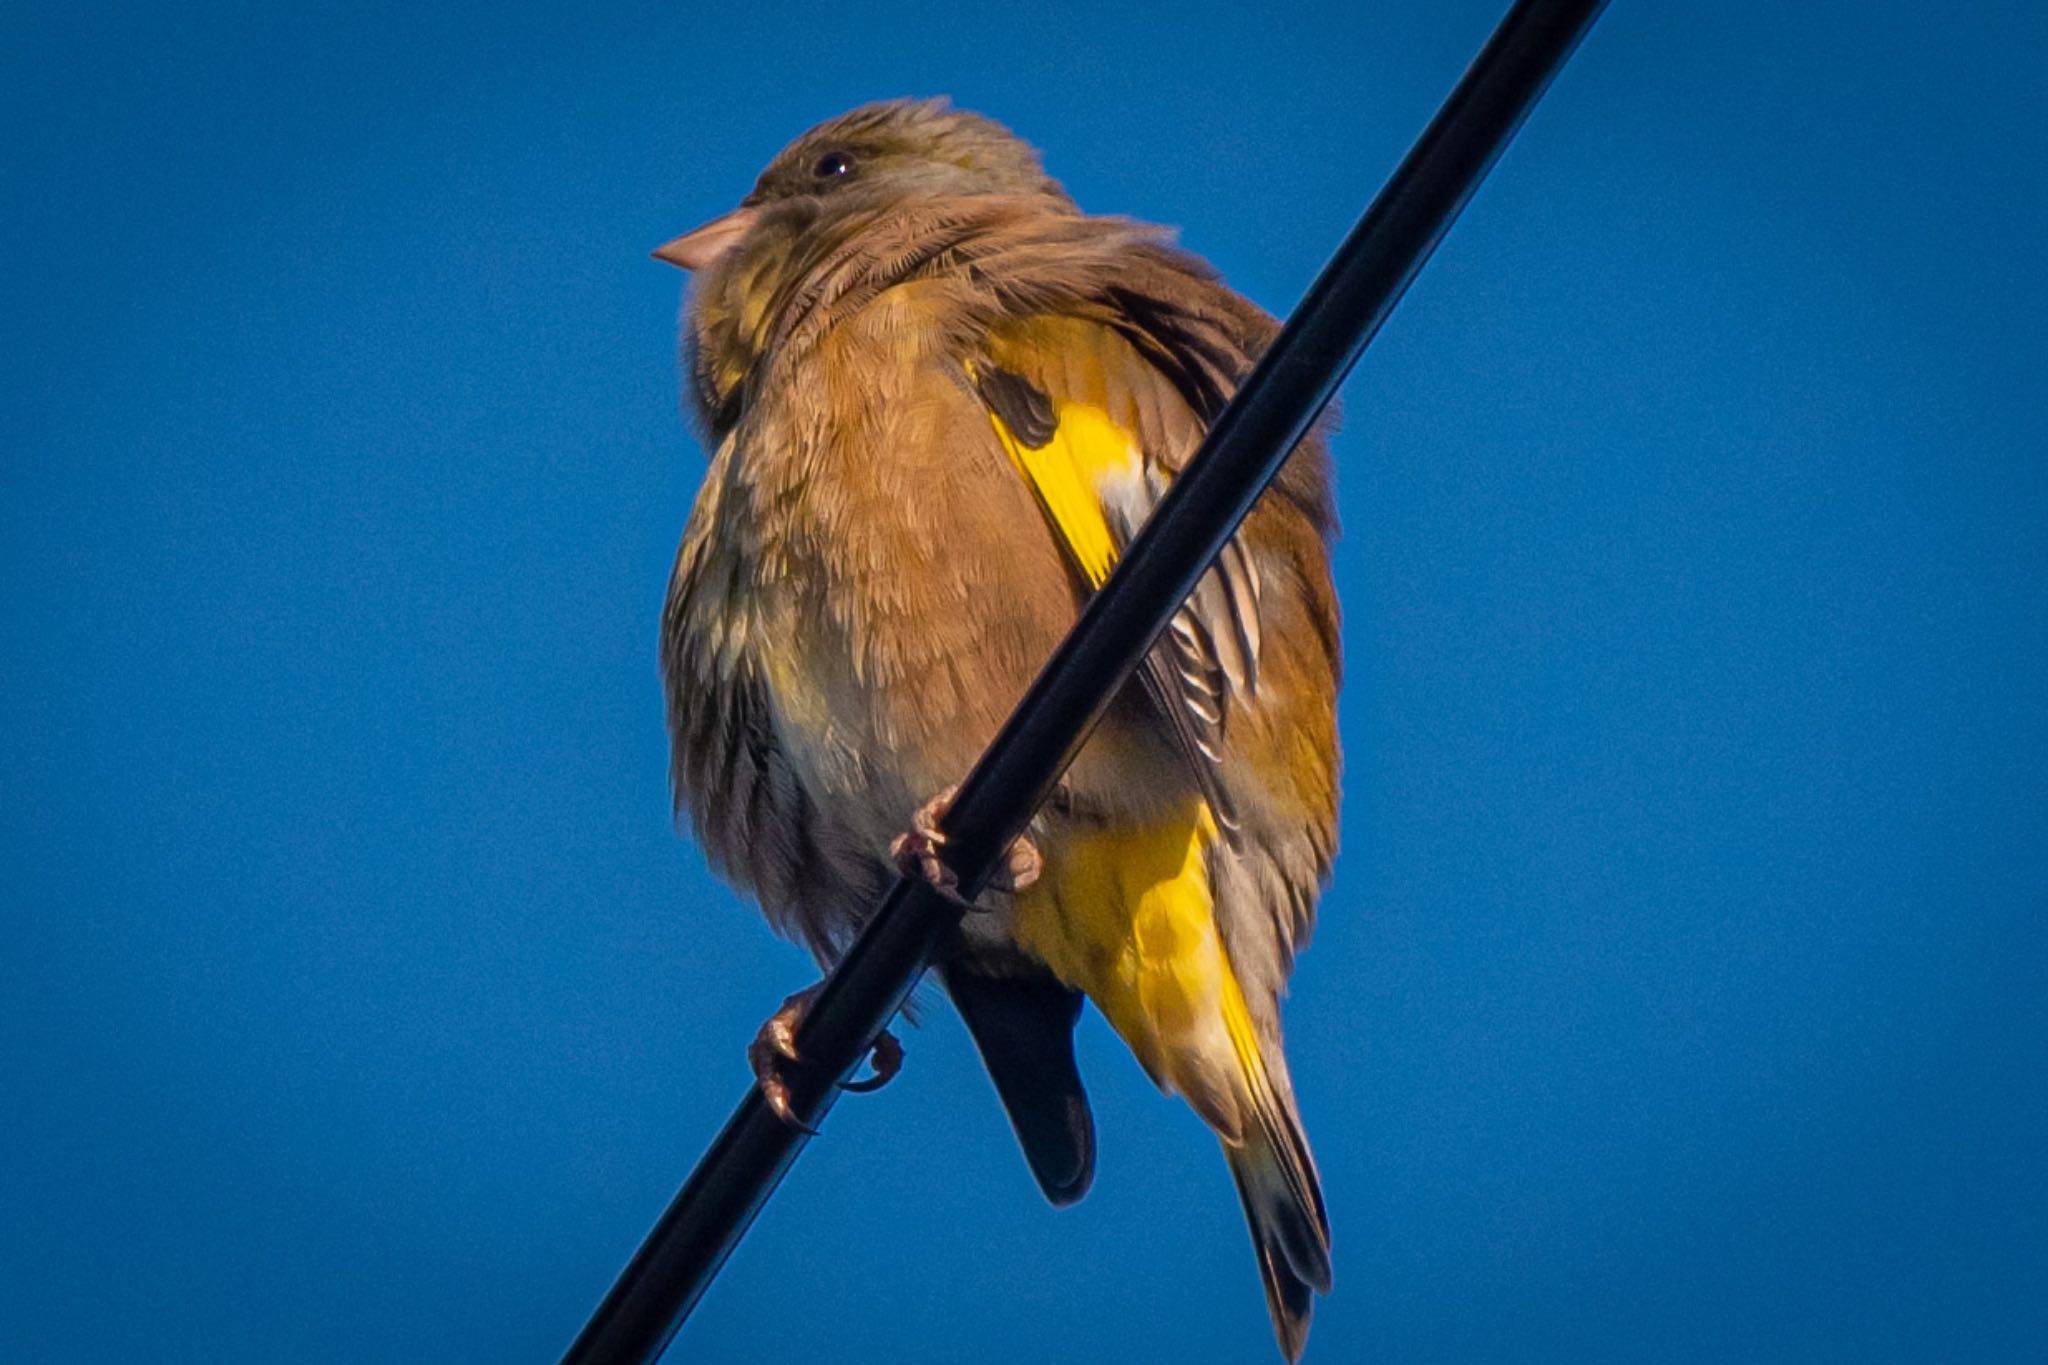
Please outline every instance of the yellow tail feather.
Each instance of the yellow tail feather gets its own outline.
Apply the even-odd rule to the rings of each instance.
[[[1193,798],[1174,816],[1140,828],[1063,829],[1048,843],[1042,880],[1016,899],[1017,937],[1064,981],[1091,997],[1158,1084],[1185,1097],[1221,1137],[1257,1251],[1276,1334],[1291,1360],[1306,1338],[1313,1293],[1330,1290],[1329,1226],[1317,1175],[1279,1058],[1269,1059],[1218,928],[1206,859],[1220,837],[1206,805]]]
[[[1216,926],[1205,856],[1219,836],[1204,804],[1192,797],[1178,813],[1147,826],[1060,830],[1047,844],[1042,879],[1016,901],[1017,935],[1062,981],[1088,994],[1158,1084],[1187,1098],[1211,1125],[1233,1142],[1242,1135],[1239,1068],[1225,1022],[1226,998],[1236,987]]]

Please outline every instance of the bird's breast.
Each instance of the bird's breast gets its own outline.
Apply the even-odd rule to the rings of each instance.
[[[831,334],[808,362],[762,392],[736,433],[728,479],[733,492],[714,510],[722,524],[707,530],[731,558],[734,605],[753,621],[747,640],[773,698],[777,722],[810,786],[875,808],[892,835],[915,804],[960,779],[1076,615],[1078,590],[1035,501],[998,443],[985,411],[964,382],[964,368],[929,354],[885,323]]]

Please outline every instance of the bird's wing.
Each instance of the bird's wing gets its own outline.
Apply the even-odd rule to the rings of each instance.
[[[1072,430],[1077,446],[1093,413],[1134,440],[1084,442],[1107,453],[1095,462],[1040,459],[1049,486],[1065,480],[1095,494],[1100,530],[1082,500],[1066,496],[1078,534],[1061,531],[1069,545],[1111,547],[1150,510],[1279,328],[1272,318],[1224,285],[1208,266],[1141,227],[1121,220],[1036,216],[975,238],[974,278],[987,360],[1043,395],[1056,432]],[[1316,898],[1334,857],[1339,762],[1333,710],[1341,650],[1326,548],[1336,531],[1324,422],[1301,442],[1164,643],[1219,650],[1216,670],[1187,669],[1195,679],[1222,678],[1218,727],[1203,719],[1207,690],[1178,679],[1205,741],[1224,740],[1224,761],[1204,790],[1223,790],[1240,829],[1218,862],[1220,922],[1250,996],[1269,1000],[1281,990],[1313,922]],[[1220,666],[1235,642],[1243,688]]]
[[[1277,985],[1311,901],[1275,874],[1289,836],[1274,839],[1269,815],[1241,837],[1230,778],[1250,766],[1224,729],[1234,711],[1252,733],[1251,753],[1274,719],[1258,694],[1262,606],[1259,576],[1245,540],[1233,538],[1151,652],[1140,675],[1192,765],[1208,808],[1143,827],[1122,826],[1064,840],[1047,894],[1062,909],[1049,917],[1028,901],[1017,910],[1019,932],[1063,979],[1082,983],[1160,1085],[1181,1094],[1222,1134],[1258,1246],[1271,1312],[1284,1341],[1300,1342],[1310,1293],[1330,1286],[1327,1214],[1291,1089],[1278,1032]],[[1039,317],[995,333],[972,373],[1006,453],[1031,486],[1073,565],[1090,586],[1098,586],[1200,440],[1205,424],[1172,379],[1114,327],[1074,317]],[[1091,964],[1122,949],[1129,984]]]
[[[1011,460],[1031,487],[1075,570],[1089,591],[1100,587],[1125,547],[1165,492],[1172,474],[1202,438],[1203,426],[1171,380],[1114,330],[1093,320],[1040,316],[992,333],[985,354],[969,362],[969,375]],[[1237,830],[1236,811],[1223,773],[1225,736],[1232,707],[1257,694],[1260,645],[1259,576],[1241,541],[1232,539],[1141,667],[1140,682],[1164,719],[1227,838]]]

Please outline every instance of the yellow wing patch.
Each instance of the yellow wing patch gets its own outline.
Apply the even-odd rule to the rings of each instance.
[[[1001,445],[1032,488],[1051,525],[1091,586],[1098,587],[1106,580],[1120,552],[1103,507],[1101,489],[1108,480],[1138,477],[1142,458],[1135,440],[1098,405],[1055,399],[1053,433],[1047,442],[1035,448],[1025,445],[993,409],[988,413]]]
[[[1210,800],[1194,794],[1142,825],[1064,826],[1049,846],[1041,882],[1016,896],[1017,939],[1066,983],[1092,998],[1157,1083],[1183,1095],[1231,1143],[1244,1132],[1243,1095],[1263,1069],[1252,1022],[1218,929],[1207,858],[1222,838]],[[984,391],[993,428],[1011,462],[1025,479],[1072,562],[1091,588],[1105,582],[1122,549],[1104,500],[1144,479],[1143,455],[1136,435],[1095,400]],[[1189,758],[1197,771],[1204,761],[1191,738]],[[1161,694],[1162,707],[1180,707],[1183,699]],[[995,379],[968,366],[970,381]]]

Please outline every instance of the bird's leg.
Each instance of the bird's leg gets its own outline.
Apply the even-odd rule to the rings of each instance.
[[[821,982],[787,997],[782,1006],[764,1022],[746,1053],[765,1101],[783,1122],[815,1134],[816,1130],[801,1122],[793,1111],[785,1068],[804,1062],[796,1047],[796,1033],[805,1014],[825,983]],[[843,1090],[865,1093],[881,1088],[900,1071],[904,1054],[900,1042],[886,1029],[874,1040],[870,1055],[872,1074],[862,1080],[842,1082]]]
[[[902,875],[926,880],[945,895],[958,899],[958,878],[940,855],[947,838],[938,827],[959,788],[950,786],[936,795],[913,812],[909,829],[892,841],[891,852]],[[1043,871],[1043,859],[1034,842],[1021,835],[1011,844],[987,883],[991,889],[1007,893],[1022,891],[1036,882]]]

